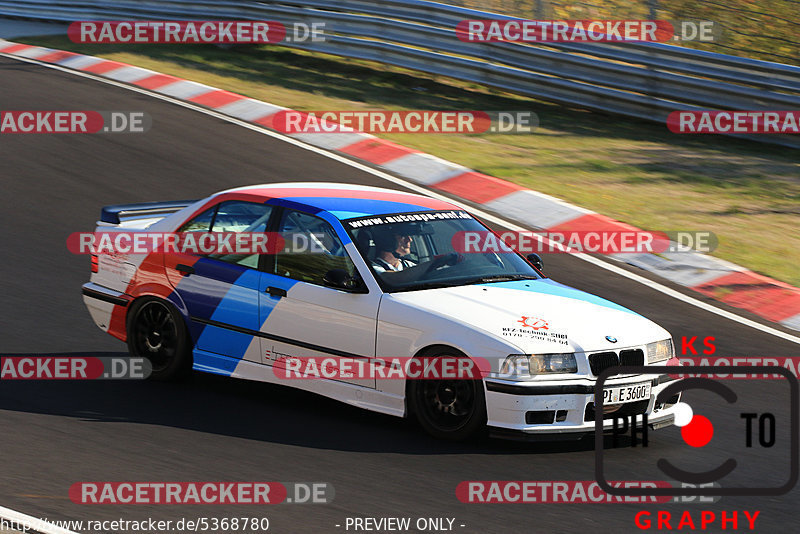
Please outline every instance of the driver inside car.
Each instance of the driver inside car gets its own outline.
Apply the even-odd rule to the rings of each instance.
[[[372,265],[376,272],[399,271],[415,266],[417,264],[412,260],[405,257],[410,254],[413,238],[408,234],[403,234],[390,228],[384,230],[375,237],[375,243],[377,250],[377,255],[372,261]]]

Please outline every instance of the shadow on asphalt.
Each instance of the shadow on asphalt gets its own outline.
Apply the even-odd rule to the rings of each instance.
[[[483,438],[464,443],[441,441],[428,436],[415,422],[364,410],[315,394],[284,386],[194,372],[186,380],[170,383],[130,380],[0,380],[0,410],[5,410],[76,418],[88,422],[125,422],[165,426],[255,440],[314,448],[362,452],[388,452],[408,454],[552,454],[594,450],[593,435],[576,440],[525,442]],[[61,356],[128,357],[126,352],[76,352],[70,353],[18,354],[12,356]],[[605,447],[612,446],[607,436]]]

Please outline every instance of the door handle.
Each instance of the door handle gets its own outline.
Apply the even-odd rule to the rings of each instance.
[[[271,286],[266,287],[266,292],[270,295],[276,297],[286,297],[287,295],[287,291],[283,289]]]
[[[175,268],[178,271],[187,275],[195,273],[195,269],[191,266],[190,266],[183,264],[177,264]]]

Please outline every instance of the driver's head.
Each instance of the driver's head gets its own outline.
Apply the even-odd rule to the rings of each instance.
[[[407,229],[400,226],[392,226],[382,229],[375,237],[375,243],[379,252],[386,253],[391,253],[397,257],[401,257],[410,254],[413,240]]]

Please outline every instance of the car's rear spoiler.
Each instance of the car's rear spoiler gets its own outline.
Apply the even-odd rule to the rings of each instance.
[[[181,200],[177,201],[151,202],[105,206],[102,208],[101,213],[100,221],[105,223],[114,224],[120,224],[122,220],[137,219],[169,214],[184,208],[196,202],[196,200]]]

